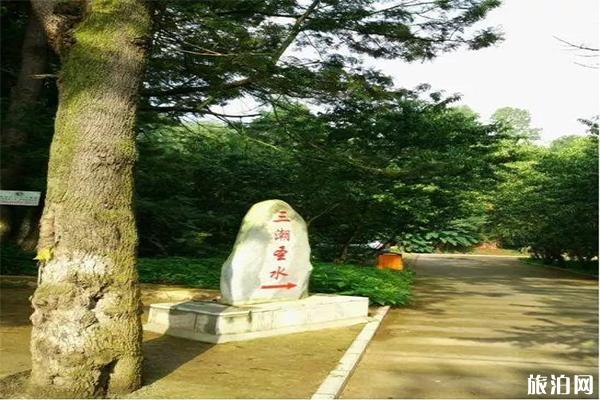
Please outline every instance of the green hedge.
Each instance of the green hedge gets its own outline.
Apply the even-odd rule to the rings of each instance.
[[[414,274],[411,270],[404,271],[380,270],[370,267],[346,264],[338,264],[315,262],[309,288],[311,292],[320,293],[333,293],[369,297],[371,303],[379,305],[403,305],[409,302],[411,295],[411,287]],[[174,284],[209,289],[219,289],[220,272],[224,259],[219,257],[211,258],[164,257],[166,258],[140,258],[138,267],[141,282],[148,283]],[[1,251],[1,273],[7,275],[37,275],[37,268],[32,255],[21,251],[14,247],[4,245]]]
[[[311,292],[320,293],[333,293],[369,297],[372,304],[385,305],[403,305],[409,302],[411,295],[411,287],[414,273],[409,270],[401,272],[389,270],[378,270],[372,267],[344,264],[342,265],[316,262],[311,276],[309,288]],[[224,260],[220,258],[208,258],[200,259],[181,257],[168,257],[166,258],[141,258],[138,263],[141,282],[175,284],[212,289],[219,289],[220,270]]]
[[[411,290],[414,274],[411,270],[400,271],[386,270],[379,270],[373,267],[361,266],[344,264],[342,265],[326,263],[315,263],[309,286],[311,292],[322,293],[333,293],[369,297],[371,303],[379,305],[406,305],[411,299]]]
[[[550,266],[557,267],[564,270],[578,272],[596,276],[596,278],[599,274],[599,268],[598,261],[592,261],[584,262],[580,261],[556,260],[552,262],[551,261],[533,258],[520,258],[521,261],[527,264],[539,266]]]

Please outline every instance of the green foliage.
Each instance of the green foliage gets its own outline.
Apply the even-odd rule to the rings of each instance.
[[[315,262],[310,281],[309,290],[314,293],[333,293],[369,297],[371,303],[381,305],[404,305],[408,303],[411,297],[411,287],[414,274],[411,270],[400,271],[378,270],[373,267],[345,264],[335,264]],[[218,290],[220,282],[220,273],[225,257],[200,258],[178,257],[154,257],[152,258],[140,258],[138,262],[139,282],[148,283],[181,285],[193,287]],[[2,245],[0,264],[2,275],[37,275],[37,269],[33,254],[24,252],[14,245]]]
[[[303,180],[294,188],[302,194],[293,199],[292,204],[299,206],[303,214],[313,218],[311,225],[317,254],[324,259],[343,258],[345,249],[360,250],[360,246],[347,245],[394,238],[402,241],[406,234],[418,235],[430,232],[453,231],[453,225],[471,219],[481,219],[485,213],[485,204],[480,199],[480,192],[493,188],[496,147],[503,137],[491,127],[480,123],[476,114],[462,108],[450,107],[455,98],[443,99],[436,93],[431,93],[431,100],[423,100],[425,92],[382,92],[377,100],[367,95],[350,97],[339,101],[328,111],[312,117],[306,110],[285,106],[285,112],[265,116],[246,127],[248,134],[282,147],[291,148],[293,157],[302,166],[300,176]],[[446,241],[445,246],[450,248],[451,242]]]
[[[600,116],[597,115],[589,119],[582,118],[577,120],[588,128],[588,134],[598,136],[600,131],[599,126]]]
[[[432,253],[436,250],[433,241],[434,238],[437,238],[437,232],[432,232],[427,234],[418,234],[408,233],[402,236],[399,242],[402,249],[407,252],[422,253]]]
[[[316,262],[310,281],[310,291],[314,293],[336,293],[346,295],[364,296],[370,298],[371,303],[382,305],[406,305],[410,299],[413,273],[409,271],[400,272],[387,270],[378,270],[373,267],[363,267],[355,265],[340,265]],[[165,258],[140,258],[139,263],[140,281],[148,283],[159,283],[176,284],[209,289],[219,289],[220,270],[223,263],[223,258],[196,259],[181,257],[169,257]]]
[[[140,235],[140,254],[145,255],[194,255],[203,256],[227,253],[232,246],[242,218],[252,204],[267,198],[284,197],[290,182],[287,156],[282,153],[218,125],[203,124],[182,128],[163,127],[145,133],[139,140],[140,158],[137,170],[137,212]]]
[[[549,265],[555,267],[581,273],[592,275],[598,277],[599,274],[598,261],[587,261],[565,260],[546,260],[531,258],[524,259],[521,259],[521,261],[527,264],[538,266],[545,266]]]
[[[424,92],[379,92],[377,100],[365,93],[339,101],[331,109],[315,114],[300,105],[282,103],[271,113],[266,113],[251,123],[227,127],[211,124],[199,124],[176,128],[161,126],[145,130],[139,139],[140,153],[137,181],[137,203],[141,255],[196,255],[203,256],[226,253],[232,244],[244,214],[253,203],[270,198],[279,198],[291,203],[310,224],[311,243],[315,254],[321,260],[363,259],[361,244],[394,237],[407,241],[407,246],[416,251],[429,249],[408,246],[408,235],[422,235],[430,232],[440,238],[426,238],[428,245],[438,249],[468,248],[478,238],[477,234],[485,211],[485,202],[481,201],[481,192],[493,188],[496,147],[502,137],[489,126],[480,123],[476,114],[468,110],[451,106],[452,99],[443,99],[434,92],[429,100],[422,100]]]
[[[481,242],[480,231],[480,226],[464,221],[456,221],[444,230],[433,230],[425,232],[413,233],[408,233],[400,236],[398,240],[404,251],[418,253],[432,253],[436,251],[468,250],[477,243]]]
[[[504,107],[495,111],[491,118],[492,122],[498,124],[504,132],[513,138],[524,141],[530,141],[538,139],[541,131],[542,130],[530,127],[531,119],[530,113],[526,110],[510,107]]]
[[[399,271],[379,270],[372,267],[343,264],[315,263],[313,272],[311,276],[309,290],[316,293],[333,293],[369,297],[371,303],[381,305],[407,305],[411,297],[411,287],[414,274],[411,270]]]
[[[219,290],[220,275],[221,267],[224,261],[224,258],[205,258],[166,257],[162,258],[139,258],[138,269],[141,282],[148,283],[175,284],[208,289]]]
[[[501,38],[494,28],[472,29],[473,25],[484,20],[488,13],[500,5],[500,0],[452,0],[390,4],[384,0],[315,0],[311,1],[279,0],[230,1],[226,0],[198,1],[166,0],[156,3],[156,21],[152,52],[143,93],[147,109],[171,117],[180,117],[190,113],[221,115],[209,107],[222,105],[229,100],[245,96],[266,104],[281,96],[298,99],[312,99],[319,102],[337,97],[341,93],[352,93],[356,87],[391,87],[391,79],[362,64],[365,57],[413,61],[431,59],[439,54],[463,47],[477,49],[490,46]]]
[[[591,261],[598,253],[598,136],[591,135],[586,137],[565,137],[555,140],[549,148],[539,147],[532,148],[527,159],[511,163],[498,190],[490,224],[494,226],[501,241],[509,246],[518,247],[527,247],[534,256],[548,261],[561,262],[567,259],[583,262]]]

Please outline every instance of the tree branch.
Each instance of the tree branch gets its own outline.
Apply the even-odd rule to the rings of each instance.
[[[306,220],[307,227],[311,227],[310,226],[315,220],[332,211],[336,208],[341,205],[341,202],[338,202],[327,208],[325,210],[318,214]]]
[[[295,22],[291,29],[290,33],[287,38],[283,41],[281,45],[278,49],[273,55],[271,59],[272,63],[276,64],[279,59],[296,38],[298,34],[302,31],[303,24],[312,12],[316,9],[320,2],[320,0],[313,0],[309,7],[306,10]]]
[[[555,39],[573,48],[583,50],[589,51],[596,52],[600,51],[600,49],[599,48],[595,48],[589,47],[582,45],[577,45],[575,44],[560,38],[556,36],[553,36]]]
[[[192,107],[172,106],[140,106],[139,111],[152,111],[162,113],[172,112],[191,113],[198,113],[197,109]]]
[[[58,77],[58,75],[54,74],[34,74],[29,76],[32,79],[57,79]]]
[[[262,115],[262,113],[244,114],[232,114],[220,113],[213,111],[208,108],[201,109],[193,107],[173,106],[144,106],[139,108],[142,111],[150,111],[162,113],[173,112],[183,113],[204,114],[212,115],[217,117],[228,118],[250,118],[257,117]]]
[[[163,90],[159,89],[155,89],[149,88],[141,90],[141,95],[147,97],[160,97],[165,96],[184,95],[196,93],[208,90],[212,86],[208,85],[203,86],[181,86]],[[230,89],[235,88],[242,87],[249,84],[254,81],[250,78],[245,78],[238,80],[223,84],[218,88],[225,89]]]
[[[189,94],[197,92],[200,92],[209,88],[207,84],[206,86],[186,86],[176,87],[168,89],[159,89],[147,88],[141,90],[141,95],[147,97],[156,97],[165,96],[182,95]]]
[[[276,64],[287,49],[293,42],[301,31],[304,23],[311,13],[316,9],[320,2],[320,0],[313,0],[310,5],[303,14],[298,17],[295,22],[290,31],[290,33],[283,41],[279,47],[270,58],[272,65]],[[190,87],[181,87],[163,90],[154,90],[150,89],[142,90],[142,95],[146,96],[155,97],[175,95],[190,94],[205,90],[209,87],[207,86],[200,87],[196,86]],[[261,77],[259,76],[245,78],[225,84],[221,87],[226,89],[242,87],[257,81]]]

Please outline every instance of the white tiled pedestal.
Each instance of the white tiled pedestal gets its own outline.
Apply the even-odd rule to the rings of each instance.
[[[368,308],[368,298],[362,297],[316,294],[297,301],[266,303],[239,307],[235,307],[213,302],[190,301],[184,302],[151,304],[148,322],[144,327],[145,330],[210,343],[223,343],[314,330],[352,325],[367,322]]]

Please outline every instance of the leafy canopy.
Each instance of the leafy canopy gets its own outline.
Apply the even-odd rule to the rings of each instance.
[[[154,44],[145,85],[146,110],[153,110],[172,116],[211,114],[221,117],[211,106],[225,104],[228,100],[245,96],[255,99],[262,104],[269,104],[274,97],[282,96],[323,102],[339,94],[351,92],[354,85],[390,87],[391,79],[363,66],[364,57],[395,59],[410,61],[431,59],[439,53],[454,50],[462,46],[477,49],[491,45],[501,37],[494,28],[473,29],[474,25],[483,20],[489,11],[499,6],[499,0],[435,0],[427,1],[405,0],[312,0],[188,1],[171,0],[157,3]]]

